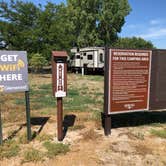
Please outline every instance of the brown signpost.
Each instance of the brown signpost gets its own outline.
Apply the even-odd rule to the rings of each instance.
[[[106,56],[105,73],[105,115],[109,115],[115,113],[131,112],[144,110],[148,110],[149,108],[149,104],[150,82],[151,60],[151,51],[147,50],[134,50],[114,49],[110,49]],[[107,124],[105,127],[107,128]]]
[[[67,92],[67,53],[64,51],[52,51],[52,80],[53,96],[57,98],[57,129],[58,141],[62,141],[63,139],[63,97],[65,97]]]

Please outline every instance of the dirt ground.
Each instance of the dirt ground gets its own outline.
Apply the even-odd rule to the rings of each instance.
[[[0,160],[0,166],[21,166],[19,165],[28,166],[102,166],[100,165],[109,166],[166,166],[166,138],[162,138],[154,135],[151,132],[152,128],[158,130],[162,129],[166,130],[166,119],[164,123],[159,120],[155,124],[153,123],[145,124],[147,123],[141,123],[136,125],[132,125],[135,122],[131,122],[131,125],[120,125],[116,124],[116,120],[113,121],[114,125],[111,131],[111,135],[105,136],[100,120],[94,120],[90,111],[84,112],[74,111],[70,111],[65,114],[69,117],[74,117],[74,127],[68,127],[63,143],[69,145],[70,151],[65,154],[58,155],[53,158],[44,157],[42,161],[32,162],[28,162],[22,163],[22,154],[26,148],[35,148],[43,151],[40,141],[34,138],[30,143],[21,145],[21,151],[18,156],[10,158],[4,158]],[[54,115],[47,115],[48,119],[44,125],[32,124],[32,131],[37,131],[42,130],[37,134],[41,135],[44,134],[53,136],[53,142],[58,142],[56,137],[57,129],[56,122],[57,124],[56,114]],[[85,83],[92,91],[96,86],[99,92],[103,92],[103,84],[102,80],[96,81],[92,79],[86,80],[87,79],[80,80],[80,75],[78,78],[73,74],[71,74],[68,82],[68,86],[81,86]],[[13,129],[17,129],[20,131],[18,133],[22,133],[26,131],[26,126],[19,127],[22,122],[6,122],[4,128],[4,139],[9,134],[8,131]],[[31,84],[38,82],[43,83],[47,82],[50,83],[51,76],[47,75],[44,80],[43,78],[41,81],[40,77],[30,76],[34,79],[31,79]],[[166,111],[162,111],[164,117]],[[74,128],[75,125],[79,127]],[[17,134],[15,137],[17,138]]]

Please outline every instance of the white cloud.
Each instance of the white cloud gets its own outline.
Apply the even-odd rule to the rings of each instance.
[[[149,28],[148,32],[146,34],[142,34],[138,36],[146,39],[155,39],[159,38],[166,37],[166,28]]]
[[[165,25],[166,21],[166,19],[162,18],[156,18],[158,19],[153,19],[149,21],[150,25],[156,26],[157,25],[162,25],[160,26]]]
[[[158,19],[152,19],[154,20],[150,20],[150,24],[153,25],[157,25],[162,23],[162,20]]]

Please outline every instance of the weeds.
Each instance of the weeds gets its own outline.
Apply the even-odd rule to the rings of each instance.
[[[18,142],[21,144],[27,144],[28,142],[27,137],[27,133],[23,133],[25,134],[20,135],[18,139]]]
[[[69,150],[69,145],[64,144],[60,143],[53,143],[49,141],[45,142],[43,145],[47,150],[47,154],[46,152],[47,157],[52,158],[59,154],[66,154]]]
[[[144,134],[140,132],[136,132],[138,133],[133,133],[133,134],[137,139],[144,140]]]
[[[30,149],[28,149],[28,150],[24,152],[24,156],[23,163],[26,162],[34,162],[41,161],[43,159],[44,153],[43,153],[36,149],[32,148]]]
[[[6,142],[1,146],[0,147],[0,159],[5,158],[9,158],[17,156],[20,150],[19,145],[15,142],[17,141],[12,141],[10,140]]]
[[[70,128],[71,131],[80,130],[86,127],[83,125],[76,125],[71,127]]]
[[[64,99],[64,107],[68,110],[72,110],[85,111],[89,110],[89,105],[95,105],[96,101],[95,99],[90,96],[88,95],[90,94],[84,95],[80,94],[83,92],[80,89],[74,88],[73,87],[69,89],[68,92],[68,98],[66,99]]]
[[[48,141],[53,139],[53,136],[51,135],[45,134],[41,134],[37,136],[36,139],[41,142],[44,141]]]
[[[153,135],[163,138],[166,138],[166,129],[157,130],[153,129],[151,129],[150,133]]]

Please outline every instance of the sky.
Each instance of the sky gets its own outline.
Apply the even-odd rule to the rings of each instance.
[[[121,33],[117,34],[121,37],[133,37],[133,36],[137,37],[141,37],[153,43],[155,47],[160,48],[165,48],[166,50],[166,0],[128,0],[132,10],[128,16],[126,17],[126,21],[122,29]],[[22,0],[25,1],[31,1],[35,3],[36,4],[40,3],[40,4],[44,5],[49,1],[57,4],[62,2],[66,2],[66,0]],[[10,1],[8,0],[3,0],[6,1]]]
[[[146,40],[150,41],[158,48],[165,48],[166,50],[166,0],[129,0],[129,3],[132,9],[131,13],[126,17],[126,22],[122,29],[122,31],[119,35],[119,36],[124,37],[133,37],[131,36],[141,37],[145,39]]]

